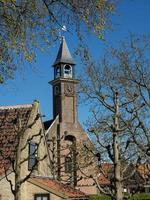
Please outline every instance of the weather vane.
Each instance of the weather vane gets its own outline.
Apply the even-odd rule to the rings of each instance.
[[[63,25],[59,30],[59,37],[61,42],[63,36],[63,32],[67,32],[67,29],[65,25]]]

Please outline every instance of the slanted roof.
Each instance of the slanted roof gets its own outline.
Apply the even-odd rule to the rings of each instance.
[[[131,182],[132,184],[139,183],[143,183],[144,178],[145,178],[150,176],[150,164],[140,164],[137,168],[135,165],[131,164],[127,167],[127,168],[124,174],[126,175],[124,176],[129,176],[129,177],[124,183],[127,185],[129,185]],[[98,176],[98,181],[101,186],[108,185],[110,185],[110,179],[111,173],[113,176],[113,171],[112,173],[113,168],[113,164],[109,163],[102,163],[100,167],[102,172],[104,173],[100,173],[99,178]],[[135,169],[135,170],[132,176],[131,177],[129,175],[133,173],[131,173],[134,169]]]
[[[79,190],[72,188],[72,187],[62,183],[56,180],[51,179],[47,177],[34,177],[29,180],[29,182],[30,182],[34,184],[43,188],[44,189],[54,193],[58,195],[59,196],[65,197],[73,199],[88,199],[89,197],[84,193]]]
[[[137,170],[143,178],[150,177],[150,164],[140,164],[137,169]]]
[[[62,37],[62,41],[60,47],[55,61],[53,65],[54,66],[58,64],[59,63],[74,64],[75,64],[75,63],[71,55],[66,42],[65,37]]]
[[[15,125],[17,121],[18,117],[21,121],[22,127],[23,129],[27,124],[32,108],[32,107],[31,103],[26,105],[7,106],[4,106],[0,107],[0,176],[3,175],[4,171],[8,169],[10,167],[11,163],[10,159],[13,160],[14,160],[15,147],[16,147],[17,143],[16,138],[17,140],[16,134],[17,136],[17,131]]]
[[[98,181],[101,186],[108,185],[110,185],[109,174],[113,167],[114,166],[110,163],[102,163],[100,167],[100,170],[101,172],[98,178]]]

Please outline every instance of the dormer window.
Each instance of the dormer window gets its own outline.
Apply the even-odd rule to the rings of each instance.
[[[56,78],[60,77],[60,67],[58,65],[55,69],[55,78]]]
[[[72,78],[72,67],[69,65],[65,65],[64,68],[64,77],[67,78]]]

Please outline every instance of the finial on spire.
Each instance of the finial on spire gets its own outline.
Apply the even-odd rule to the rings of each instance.
[[[65,41],[65,36],[62,36],[62,42]]]
[[[63,25],[59,30],[59,35],[60,41],[61,43],[64,37],[62,33],[67,31],[67,29],[65,25]]]

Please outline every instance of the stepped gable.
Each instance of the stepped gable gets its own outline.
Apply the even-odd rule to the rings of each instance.
[[[23,130],[26,126],[32,109],[32,104],[27,104],[25,105],[5,106],[1,106],[0,109],[0,175],[3,175],[6,170],[10,167],[11,163],[14,159],[14,155],[17,143],[17,136],[16,138],[17,132],[17,120],[20,119],[21,121],[22,128]]]

